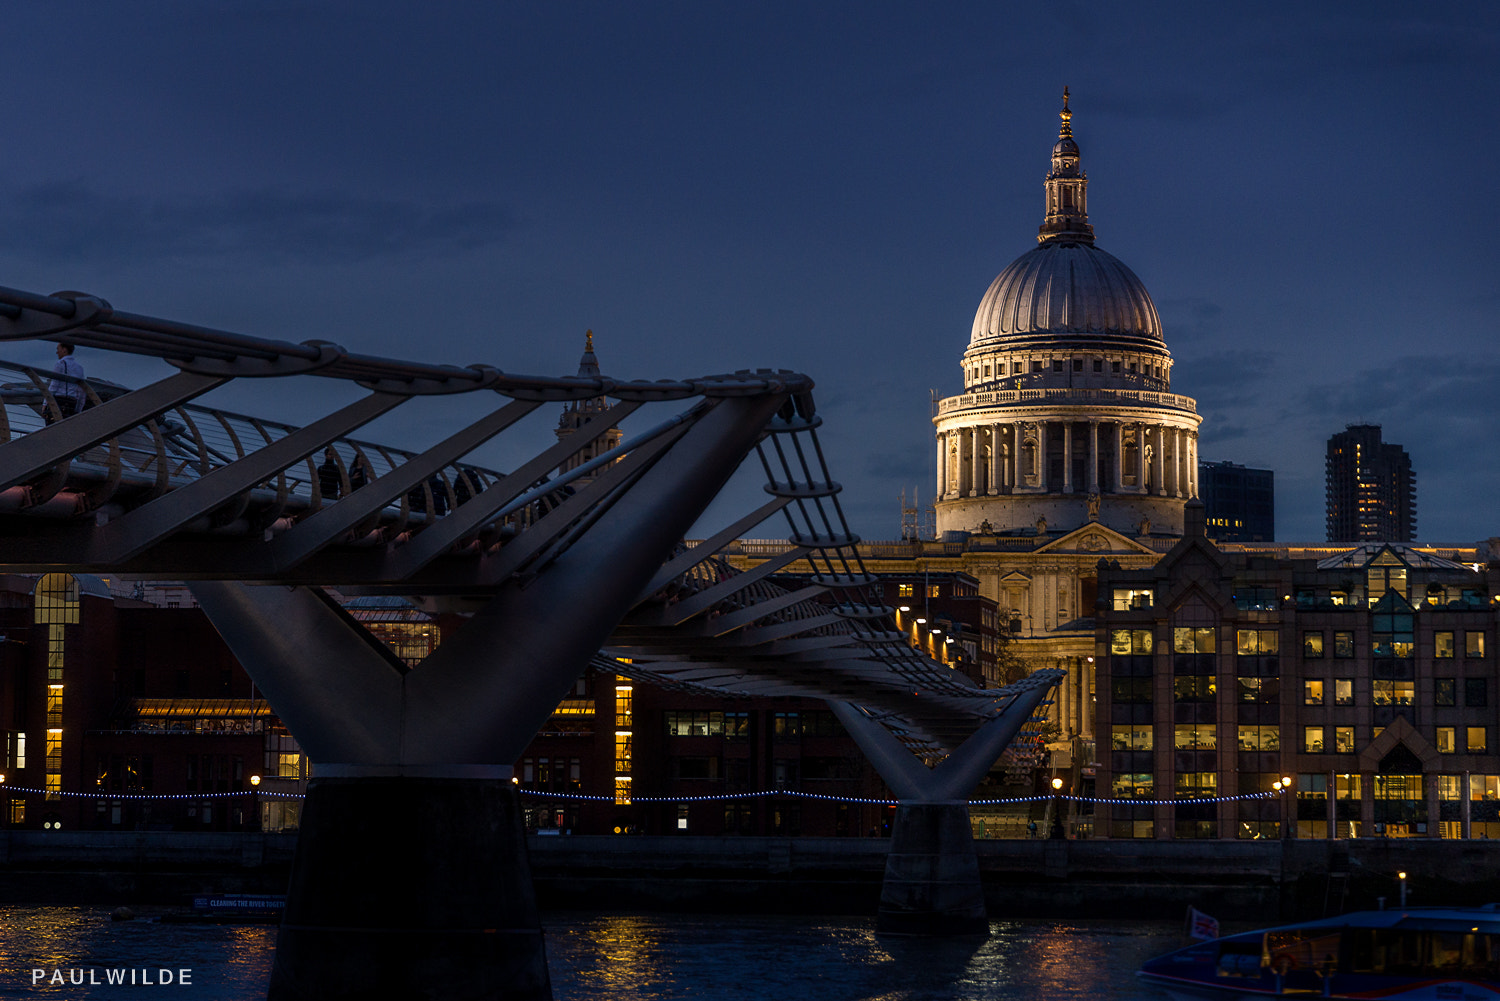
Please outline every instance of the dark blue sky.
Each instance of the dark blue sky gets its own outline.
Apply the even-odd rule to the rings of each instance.
[[[588,327],[609,375],[681,378],[747,367],[799,368],[817,378],[828,452],[856,530],[875,539],[898,533],[897,490],[933,490],[929,393],[954,394],[975,307],[994,275],[1033,245],[1062,86],[1070,86],[1099,245],[1130,265],[1154,295],[1176,363],[1173,388],[1200,401],[1203,456],[1276,469],[1279,538],[1323,539],[1323,442],[1348,422],[1374,421],[1411,453],[1418,474],[1420,539],[1466,543],[1499,533],[1497,290],[1496,106],[1500,106],[1500,9],[1483,4],[1259,4],[1223,11],[1204,4],[553,4],[197,3],[122,6],[68,3],[11,7],[0,85],[8,120],[0,176],[0,284],[40,291],[82,288],[128,309],[275,337],[334,339],[360,351],[550,374],[572,372]],[[228,398],[243,409],[309,419],[318,393],[269,397],[242,390]],[[149,374],[140,362],[93,357],[88,371],[136,383]],[[48,362],[48,345],[8,345],[8,360]]]

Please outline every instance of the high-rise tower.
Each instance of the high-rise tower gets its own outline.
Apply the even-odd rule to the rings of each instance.
[[[1410,542],[1416,538],[1416,478],[1409,456],[1400,445],[1382,442],[1381,425],[1352,425],[1328,439],[1326,465],[1327,541],[1345,543],[1369,541]]]
[[[1156,309],[1143,284],[1126,265],[1097,247],[1087,212],[1087,179],[1071,129],[1069,94],[1064,90],[1060,129],[1045,182],[1046,204],[1037,246],[1000,272],[981,301],[962,362],[964,394],[939,401],[937,417],[937,530],[1057,533],[1095,521],[1129,535],[1182,535],[1184,505],[1197,494],[1197,413],[1194,399],[1170,392],[1172,358],[1164,342]]]

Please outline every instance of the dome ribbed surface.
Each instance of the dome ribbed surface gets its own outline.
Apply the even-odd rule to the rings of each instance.
[[[972,329],[971,346],[993,346],[1011,336],[1026,335],[1029,341],[1038,333],[1094,338],[1116,336],[1137,340],[1144,337],[1162,340],[1159,313],[1141,281],[1126,265],[1100,248],[1081,243],[1047,242],[1018,258],[995,279],[980,303]]]

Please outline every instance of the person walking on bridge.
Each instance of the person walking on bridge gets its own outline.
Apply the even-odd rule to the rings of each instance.
[[[74,356],[75,345],[61,341],[56,347],[57,360],[53,372],[66,378],[55,378],[49,382],[48,389],[56,404],[59,415],[56,420],[66,419],[84,408],[86,400],[85,392],[81,381],[84,377],[84,371],[81,364]],[[48,425],[55,421],[48,409],[43,414]]]

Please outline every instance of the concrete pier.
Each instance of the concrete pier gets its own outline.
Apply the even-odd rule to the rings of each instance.
[[[518,797],[513,785],[504,779],[316,778],[310,785],[268,996],[271,1001],[349,1001],[380,998],[439,999],[446,1001],[548,1001],[552,998],[539,916],[532,887]]]
[[[897,808],[877,916],[877,932],[912,935],[987,935],[989,925],[979,867],[966,803],[903,803]]]

